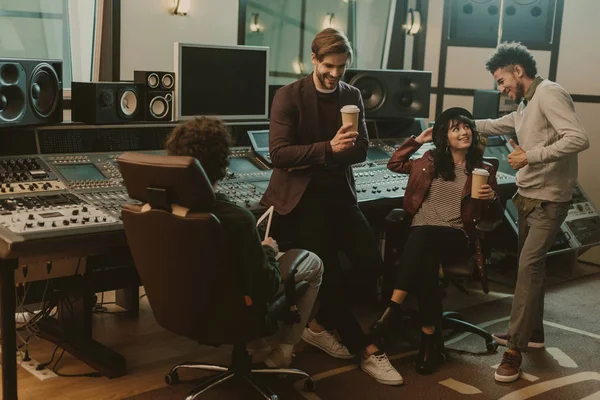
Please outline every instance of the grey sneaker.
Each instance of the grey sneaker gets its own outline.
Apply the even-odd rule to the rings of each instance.
[[[385,353],[380,351],[371,355],[367,358],[361,357],[360,368],[380,383],[387,385],[403,385],[403,378],[390,362]]]
[[[507,333],[495,333],[491,335],[493,336],[492,337],[498,344],[503,346],[508,347],[508,340],[509,338]],[[528,343],[528,348],[537,349],[544,348],[545,344],[543,340],[541,341],[542,342],[531,339]]]
[[[350,359],[354,357],[344,345],[338,341],[338,340],[334,335],[327,331],[318,332],[314,332],[309,328],[305,328],[301,336],[302,340],[320,349],[333,357],[341,359]]]

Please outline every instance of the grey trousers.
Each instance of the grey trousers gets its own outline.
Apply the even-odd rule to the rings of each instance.
[[[309,252],[308,257],[298,266],[295,278],[296,282],[303,281],[307,281],[309,285],[305,294],[297,300],[297,306],[300,316],[300,322],[292,325],[287,325],[280,322],[280,328],[277,334],[282,344],[295,344],[299,342],[303,331],[312,313],[322,280],[323,270],[323,262],[315,253]],[[290,271],[291,264],[280,263],[280,268],[283,280],[287,277]],[[284,290],[283,284],[279,287],[279,293]],[[284,253],[280,253],[278,257]]]
[[[569,203],[544,202],[534,207],[531,211],[519,209],[518,221],[519,237],[519,259],[518,274],[508,330],[508,348],[526,352],[529,340],[544,342],[543,316],[544,308],[544,283],[546,275],[546,255],[550,248],[555,242],[556,236],[568,213]]]

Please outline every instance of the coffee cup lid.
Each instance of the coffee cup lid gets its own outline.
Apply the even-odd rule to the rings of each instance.
[[[489,176],[489,172],[485,169],[479,168],[474,168],[473,170],[473,174],[483,175],[485,176]]]
[[[359,107],[355,105],[346,105],[342,107],[341,112],[350,113],[355,113],[360,111]]]

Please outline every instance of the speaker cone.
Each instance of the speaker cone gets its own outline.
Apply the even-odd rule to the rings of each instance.
[[[137,94],[134,90],[130,89],[124,89],[121,94],[119,105],[119,109],[122,115],[127,118],[131,118],[136,112],[138,107],[138,99]]]
[[[378,79],[370,76],[362,76],[359,74],[354,77],[350,80],[349,84],[359,89],[364,103],[365,111],[372,111],[377,109],[382,106],[385,100],[385,91],[383,85]]]
[[[6,86],[4,87],[0,87],[0,121],[9,122],[17,120],[21,118],[25,112],[26,109],[25,96],[23,92],[19,86]]]
[[[158,76],[156,73],[152,73],[148,75],[147,82],[148,86],[153,89],[158,87],[160,81]]]
[[[41,117],[47,117],[53,113],[58,104],[59,92],[60,88],[59,79],[54,69],[49,64],[43,63],[38,65],[37,65],[32,74],[29,88],[32,107],[36,114]]]
[[[0,67],[0,84],[10,85],[13,84],[17,84],[19,80],[20,72],[15,64],[5,64]]]
[[[162,84],[165,89],[170,89],[173,87],[174,81],[173,76],[170,74],[165,74],[162,79]]]
[[[166,97],[158,96],[152,99],[149,105],[149,109],[151,114],[153,118],[157,119],[161,119],[165,117],[168,113],[170,108],[169,101]]]

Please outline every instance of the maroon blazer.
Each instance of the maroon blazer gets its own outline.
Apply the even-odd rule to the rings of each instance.
[[[297,205],[309,184],[315,169],[345,167],[345,174],[348,185],[356,198],[354,177],[350,165],[362,162],[366,159],[369,143],[364,114],[364,107],[359,89],[339,81],[339,109],[346,105],[356,105],[360,108],[358,130],[359,135],[354,147],[334,154],[329,141],[317,141],[319,132],[317,94],[312,74],[276,91],[271,110],[269,140],[270,158],[274,168],[268,187],[260,202],[267,207],[273,205],[277,213],[283,215],[290,213]],[[341,114],[337,112],[338,126],[341,127]]]
[[[410,156],[421,147],[420,143],[410,137],[397,149],[388,162],[387,167],[394,172],[410,174],[408,180],[403,201],[403,207],[409,214],[413,215],[418,211],[428,192],[435,175],[434,161],[432,151],[428,151],[420,159],[410,160]],[[461,217],[466,233],[470,238],[474,238],[476,224],[484,219],[493,221],[502,219],[503,211],[498,194],[498,186],[495,169],[489,164],[485,162],[475,167],[486,169],[490,174],[488,183],[496,194],[494,201],[488,201],[471,198],[472,175],[469,174],[462,192],[461,209]]]

